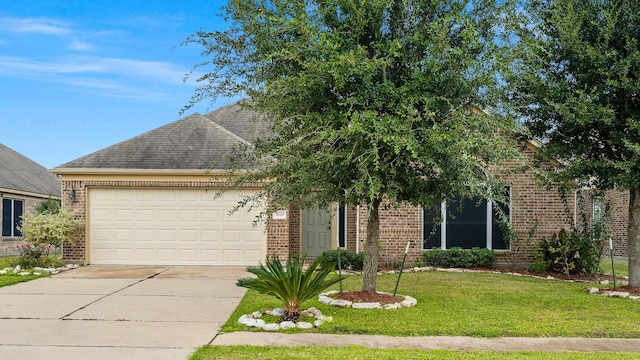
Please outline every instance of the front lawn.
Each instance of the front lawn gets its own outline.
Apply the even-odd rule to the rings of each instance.
[[[397,310],[361,310],[345,309],[322,305],[316,299],[303,304],[304,309],[313,306],[334,319],[315,329],[306,331],[343,334],[375,334],[397,336],[432,336],[436,335],[490,337],[588,337],[635,338],[640,337],[640,302],[623,299],[606,298],[585,294],[581,289],[594,285],[489,273],[455,273],[434,271],[403,274],[398,293],[412,296],[419,301],[416,307]],[[222,328],[223,332],[240,331],[255,331],[237,323],[239,316],[262,309],[282,306],[276,299],[253,291],[248,291],[233,315]],[[378,290],[392,292],[398,275],[380,275],[378,279]],[[343,283],[345,290],[361,290],[361,276],[349,276]]]
[[[613,261],[616,276],[628,276],[628,259],[624,258],[614,257],[614,263]],[[611,257],[604,256],[601,262],[600,267],[605,274],[612,275]]]
[[[244,360],[267,359],[281,360],[292,359],[352,359],[356,360],[373,359],[377,360],[386,359],[432,359],[455,360],[462,359],[481,360],[534,359],[567,360],[599,359],[603,360],[616,359],[637,359],[638,354],[626,353],[613,353],[609,352],[597,353],[567,352],[558,353],[544,352],[504,352],[482,351],[406,350],[375,349],[356,346],[337,347],[315,346],[278,347],[265,346],[204,346],[194,353],[190,360],[206,360],[223,359]]]

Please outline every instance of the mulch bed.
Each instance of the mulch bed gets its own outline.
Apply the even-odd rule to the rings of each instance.
[[[356,303],[364,303],[377,302],[383,305],[386,304],[392,304],[403,301],[405,299],[398,296],[394,296],[390,294],[382,294],[375,292],[365,292],[360,291],[356,292],[349,292],[335,293],[328,296],[334,299],[347,300]]]

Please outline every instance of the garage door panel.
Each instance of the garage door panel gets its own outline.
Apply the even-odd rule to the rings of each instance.
[[[263,229],[252,227],[259,210],[248,211],[241,209],[229,216],[229,212],[246,193],[228,192],[216,198],[214,192],[185,189],[89,189],[89,262],[94,264],[189,265],[254,265],[263,260],[266,250],[266,235]]]

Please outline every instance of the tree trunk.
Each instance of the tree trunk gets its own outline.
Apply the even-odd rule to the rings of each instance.
[[[379,256],[379,208],[381,201],[379,200],[375,200],[367,218],[367,237],[365,245],[365,255],[363,267],[363,283],[362,292],[376,292],[376,281]]]
[[[629,281],[629,286],[635,288],[640,288],[640,186],[630,188],[629,211],[628,238],[628,259]]]

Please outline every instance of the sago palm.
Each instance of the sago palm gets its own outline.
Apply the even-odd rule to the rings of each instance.
[[[250,289],[273,296],[283,301],[284,312],[280,320],[298,322],[302,303],[317,296],[328,287],[340,281],[340,277],[327,277],[335,269],[335,264],[322,264],[323,260],[322,255],[316,259],[304,270],[305,256],[296,258],[289,257],[284,268],[278,257],[274,255],[271,259],[267,258],[265,265],[248,267],[246,271],[256,276],[256,278],[243,278],[238,280],[236,285]]]

